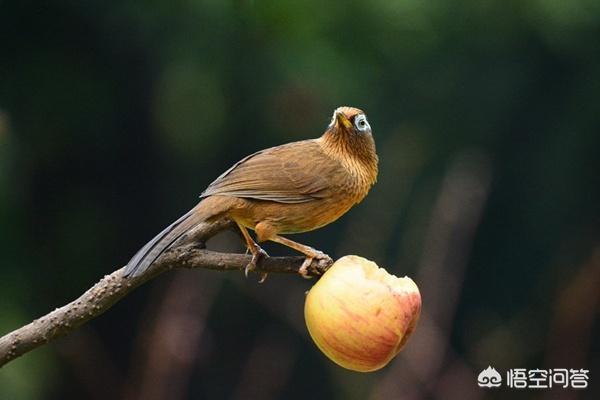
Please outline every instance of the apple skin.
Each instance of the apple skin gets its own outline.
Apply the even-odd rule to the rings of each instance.
[[[339,365],[350,370],[361,372],[375,371],[387,365],[401,350],[416,326],[420,314],[421,298],[418,288],[412,279],[395,277],[373,262],[358,256],[350,255],[339,258],[310,290],[306,297],[304,314],[307,327],[312,338],[318,347],[326,356]]]

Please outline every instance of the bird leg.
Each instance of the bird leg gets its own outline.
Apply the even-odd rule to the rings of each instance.
[[[308,274],[308,268],[315,259],[323,262],[329,265],[334,261],[326,254],[309,246],[304,245],[278,235],[274,235],[268,238],[270,240],[281,244],[294,249],[306,255],[306,257],[303,263],[298,272],[303,278],[308,279],[312,278]]]
[[[248,277],[248,273],[256,268],[257,263],[261,257],[268,257],[268,254],[254,241],[245,227],[238,223],[237,223],[246,245],[247,249],[251,252],[252,256],[250,263],[248,263],[244,270],[246,278]],[[267,273],[262,271],[259,283],[262,283],[267,277]]]

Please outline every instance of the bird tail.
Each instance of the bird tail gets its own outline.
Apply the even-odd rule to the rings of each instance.
[[[158,234],[136,253],[127,264],[123,273],[123,277],[135,277],[140,275],[146,271],[149,267],[159,256],[173,245],[176,241],[189,232],[205,220],[205,217],[194,208],[181,217]]]

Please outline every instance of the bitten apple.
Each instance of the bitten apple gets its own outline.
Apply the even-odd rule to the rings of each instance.
[[[305,319],[309,333],[320,350],[334,362],[347,369],[363,372],[373,371],[382,368],[398,354],[415,328],[420,313],[421,299],[419,291],[413,280],[407,277],[399,278],[390,274],[373,262],[358,256],[351,255],[338,259],[310,290],[306,297],[305,306]]]

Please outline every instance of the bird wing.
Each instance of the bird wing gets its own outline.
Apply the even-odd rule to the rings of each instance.
[[[220,176],[201,194],[200,198],[215,195],[223,195],[244,198],[273,201],[283,203],[301,203],[328,196],[333,187],[327,176],[329,171],[341,168],[339,164],[324,153],[319,143],[314,140],[305,140],[263,150],[250,155],[238,162]]]

